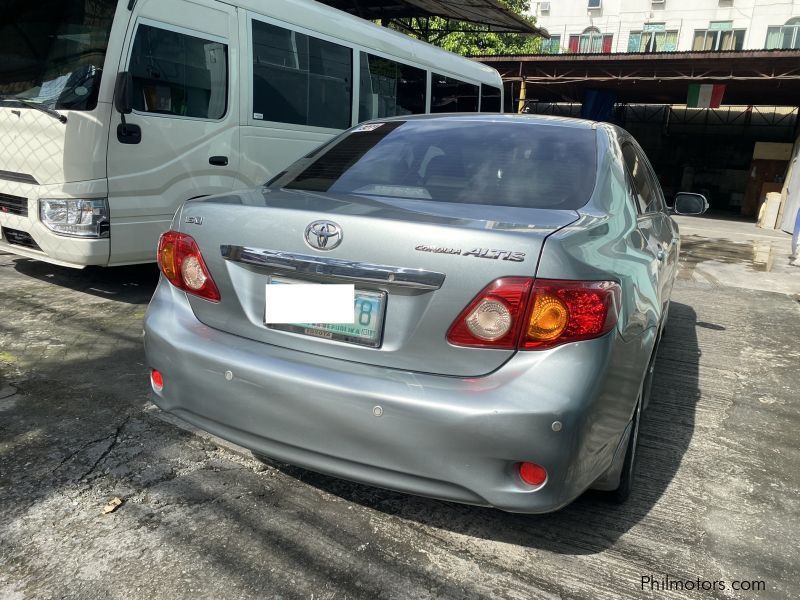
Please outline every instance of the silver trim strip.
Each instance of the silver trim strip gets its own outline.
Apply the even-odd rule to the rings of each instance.
[[[441,288],[445,279],[445,274],[421,269],[413,269],[352,261],[340,259],[229,245],[221,245],[221,253],[224,259],[231,261],[271,268],[293,273],[329,276],[351,281],[358,281],[427,290],[435,290]]]

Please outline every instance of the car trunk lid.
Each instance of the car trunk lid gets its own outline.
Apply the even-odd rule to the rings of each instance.
[[[398,369],[458,376],[477,376],[496,370],[515,353],[510,350],[455,347],[446,341],[447,331],[459,314],[488,283],[502,276],[534,276],[545,237],[577,219],[574,211],[464,205],[420,200],[402,200],[294,191],[274,191],[267,188],[188,202],[180,215],[182,230],[195,238],[223,299],[217,304],[189,295],[197,319],[211,327],[261,342],[303,352]],[[299,327],[292,331],[267,326],[264,321],[266,288],[273,277],[282,282],[353,283],[358,293],[383,295],[383,334],[376,347],[318,337]],[[321,220],[333,222],[341,228],[341,243],[332,250],[315,249],[306,240],[306,230],[311,223]]]

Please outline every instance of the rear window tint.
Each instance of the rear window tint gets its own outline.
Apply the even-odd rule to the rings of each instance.
[[[341,194],[369,195],[457,203],[539,208],[576,209],[587,203],[593,190],[596,172],[595,130],[515,121],[501,122],[460,120],[415,120],[365,124],[345,134],[312,160],[301,160],[290,168],[284,176],[274,182],[275,187]]]

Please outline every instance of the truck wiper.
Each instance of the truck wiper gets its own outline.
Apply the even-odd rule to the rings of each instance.
[[[63,123],[67,123],[68,120],[66,116],[51,108],[31,100],[14,97],[0,97],[0,101],[11,102],[16,102],[26,107],[34,109],[49,115]]]

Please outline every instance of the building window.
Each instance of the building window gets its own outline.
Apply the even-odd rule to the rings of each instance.
[[[571,35],[569,39],[569,50],[573,53],[608,53],[612,52],[613,34],[602,34],[597,28],[591,27],[585,30],[579,35]]]
[[[800,49],[800,17],[789,19],[785,25],[781,26],[769,27],[768,30],[766,44],[766,49]]]
[[[349,48],[287,29],[253,20],[252,24],[253,42],[253,119],[301,125],[340,129],[350,127],[352,106],[352,52]]]
[[[427,71],[421,69],[362,52],[360,56],[360,91],[359,122],[386,117],[424,113],[426,108]]]
[[[641,31],[631,31],[628,44],[628,52],[650,53],[659,52],[672,52],[677,50],[678,30],[673,30],[667,31],[663,23],[656,24],[645,24]]]
[[[227,45],[218,42],[142,24],[137,29],[129,66],[133,87],[133,108],[142,112],[216,120],[222,118],[226,112],[228,71],[227,62]]]
[[[745,33],[745,29],[733,29],[731,20],[722,22],[711,22],[708,29],[702,30],[695,30],[693,45],[692,50],[697,51],[723,51],[742,50],[744,42]]]
[[[561,44],[560,46],[561,39],[559,35],[553,35],[548,39],[542,41],[541,50],[541,54],[559,54],[561,50]]]
[[[593,10],[602,8],[602,0],[587,0],[588,2],[588,6],[587,4],[588,9]]]

